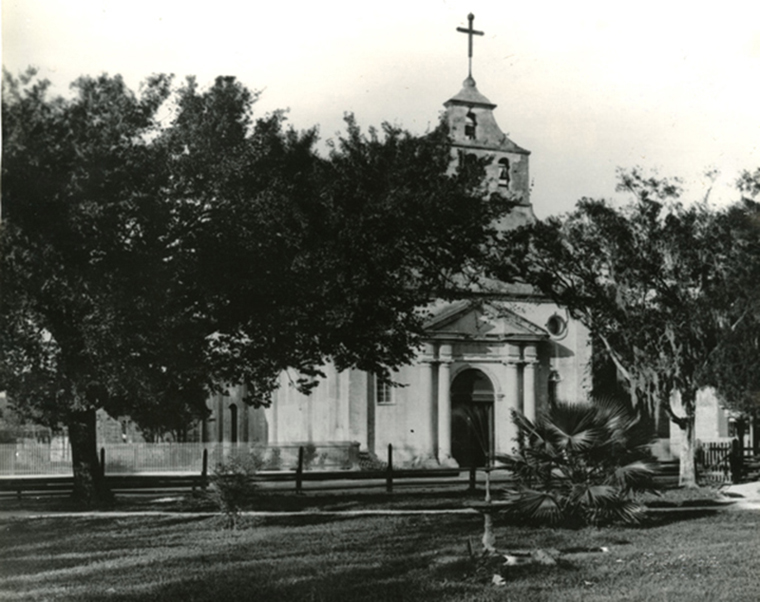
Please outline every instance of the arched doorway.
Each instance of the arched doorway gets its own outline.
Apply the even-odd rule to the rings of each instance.
[[[469,369],[457,374],[451,386],[451,434],[452,456],[461,466],[485,466],[488,457],[493,451],[493,423],[494,389],[490,380],[481,370]]]

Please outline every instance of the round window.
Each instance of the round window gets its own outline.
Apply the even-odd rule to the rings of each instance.
[[[551,335],[555,337],[562,336],[565,332],[567,328],[567,323],[563,318],[556,314],[553,314],[549,319],[546,324],[546,328]]]

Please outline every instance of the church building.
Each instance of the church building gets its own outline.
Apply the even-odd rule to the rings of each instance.
[[[516,445],[516,430],[510,417],[513,409],[533,418],[537,410],[554,400],[583,400],[590,385],[590,336],[585,327],[569,318],[566,311],[522,285],[498,283],[490,290],[454,301],[438,301],[431,304],[426,338],[414,362],[393,374],[391,383],[359,370],[337,371],[329,365],[324,370],[326,376],[309,396],[299,393],[286,372],[282,376],[269,408],[251,408],[242,401],[246,391],[241,386],[209,400],[210,418],[203,424],[204,441],[256,445],[272,448],[300,445],[325,446],[358,446],[359,451],[383,458],[389,443],[393,446],[395,464],[411,466],[482,466],[491,453],[509,453]],[[497,106],[480,92],[472,75],[471,63],[473,31],[471,14],[469,28],[458,28],[470,38],[470,70],[459,91],[443,103],[453,145],[452,164],[472,156],[493,158],[487,170],[488,194],[499,190],[519,197],[519,204],[498,226],[512,228],[535,220],[530,198],[529,153],[506,136],[497,123],[494,112]]]

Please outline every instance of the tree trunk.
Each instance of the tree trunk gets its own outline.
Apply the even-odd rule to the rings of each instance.
[[[695,420],[696,392],[682,392],[682,404],[685,415],[678,423],[682,431],[682,438],[679,477],[679,485],[683,487],[693,488],[697,487],[695,459],[696,449]]]
[[[74,481],[73,492],[74,499],[88,507],[92,507],[104,504],[111,500],[110,491],[107,489],[98,457],[97,451],[96,428],[96,414],[95,409],[71,412],[67,423],[72,454],[73,476]]]

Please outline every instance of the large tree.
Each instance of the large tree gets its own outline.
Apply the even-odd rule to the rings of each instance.
[[[27,74],[18,80],[5,73],[3,83],[3,154],[2,177],[3,223],[0,233],[2,279],[0,384],[18,411],[35,420],[67,425],[71,442],[76,496],[89,500],[104,495],[95,446],[95,409],[122,403],[138,384],[149,384],[133,368],[150,372],[150,362],[135,356],[139,339],[149,334],[136,319],[152,305],[140,288],[131,289],[146,266],[138,260],[142,253],[139,230],[143,215],[161,184],[152,176],[156,157],[149,141],[155,129],[155,114],[170,92],[168,78],[156,77],[148,81],[140,97],[130,92],[120,78],[82,78],[73,83],[74,99],[49,98],[47,83]]]
[[[754,172],[744,171],[738,181],[738,186],[744,197],[742,201],[717,214],[715,228],[725,231],[724,238],[728,243],[723,262],[726,288],[722,291],[731,310],[726,316],[725,331],[720,343],[711,355],[705,378],[708,384],[713,386],[725,406],[745,416],[757,416],[760,412],[760,372],[757,368],[760,363],[760,205],[751,198],[760,194],[760,168]]]
[[[17,79],[5,73],[3,87],[3,224],[0,233],[2,279],[0,383],[17,409],[33,419],[69,427],[77,497],[93,501],[106,494],[96,454],[95,411],[101,407],[113,415],[128,414],[144,427],[172,429],[206,412],[205,397],[230,385],[247,384],[251,403],[266,404],[282,370],[295,369],[302,389],[308,390],[325,361],[382,373],[411,360],[424,327],[423,304],[447,286],[451,278],[481,261],[496,233],[491,225],[511,207],[502,196],[483,197],[481,163],[452,172],[450,142],[443,126],[419,138],[391,126],[364,135],[349,116],[347,132],[324,158],[315,151],[316,129],[298,133],[287,127],[281,112],[253,121],[251,110],[257,96],[230,77],[219,78],[204,91],[192,80],[175,90],[167,76],[152,77],[136,95],[117,77],[80,78],[72,86],[73,96],[51,97],[47,84],[28,74]]]
[[[250,98],[232,80],[219,80],[213,88],[201,94],[192,82],[180,91],[179,116],[165,137],[173,180],[180,183],[170,191],[179,212],[177,251],[197,259],[196,284],[209,313],[217,317],[211,349],[226,382],[246,382],[253,402],[265,403],[281,370],[292,367],[302,378],[301,383],[308,388],[328,357],[340,370],[351,366],[380,373],[411,360],[425,321],[420,308],[447,286],[453,276],[480,262],[495,233],[492,223],[511,208],[508,200],[497,195],[485,200],[481,187],[482,165],[468,166],[461,172],[450,173],[451,153],[447,132],[443,126],[420,138],[388,125],[364,135],[348,115],[346,134],[333,143],[327,158],[314,153],[315,130],[299,133],[286,129],[282,113],[249,123]]]
[[[503,255],[495,263],[495,273],[504,278],[521,277],[543,291],[589,328],[625,382],[634,400],[645,403],[655,415],[662,407],[683,431],[680,483],[691,486],[695,484],[694,454],[696,394],[701,387],[717,384],[712,367],[740,323],[747,327],[753,313],[746,310],[756,289],[749,274],[738,275],[741,268],[757,277],[760,261],[756,247],[734,245],[736,215],[711,209],[705,202],[685,206],[676,201],[681,191],[677,181],[645,176],[639,171],[621,172],[621,189],[633,192],[635,201],[620,209],[604,201],[582,199],[571,214],[550,219],[508,236]],[[680,395],[680,410],[671,404],[674,394]]]

